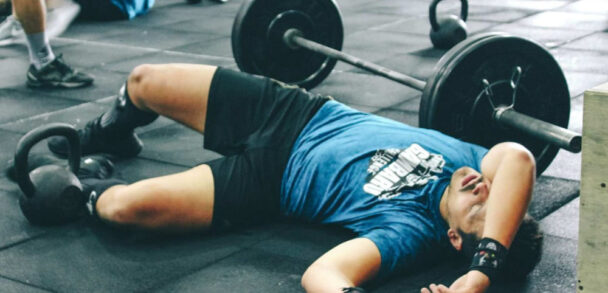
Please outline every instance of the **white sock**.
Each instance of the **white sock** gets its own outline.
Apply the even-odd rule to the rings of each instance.
[[[39,69],[52,62],[56,58],[51,48],[47,38],[45,32],[41,32],[34,34],[26,35],[28,43],[29,54],[31,63],[35,66],[36,69]]]

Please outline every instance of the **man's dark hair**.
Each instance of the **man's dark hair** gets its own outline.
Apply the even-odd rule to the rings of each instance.
[[[512,280],[522,280],[536,267],[541,258],[543,243],[543,234],[540,230],[538,222],[530,216],[526,214],[510,247],[508,255],[501,274],[503,279]],[[480,240],[474,233],[469,234],[459,231],[462,238],[462,254],[470,261]]]

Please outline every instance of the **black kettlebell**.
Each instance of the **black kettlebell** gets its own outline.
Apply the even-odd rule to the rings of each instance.
[[[468,0],[461,0],[461,10],[460,17],[454,15],[450,15],[437,20],[437,5],[442,0],[434,0],[429,7],[429,15],[431,26],[431,30],[430,35],[431,41],[435,48],[444,49],[449,49],[466,38],[467,36],[467,27],[465,22],[468,15]]]
[[[81,216],[84,206],[85,200],[82,194],[82,187],[80,181],[75,175],[80,167],[80,142],[77,131],[70,124],[52,123],[33,129],[21,138],[17,145],[14,159],[15,173],[18,185],[24,194],[18,199],[22,212],[29,222],[35,225],[49,226],[67,223],[76,219]],[[70,148],[68,159],[70,169],[56,165],[47,165],[39,167],[28,173],[28,158],[31,148],[43,139],[57,135],[67,137]]]

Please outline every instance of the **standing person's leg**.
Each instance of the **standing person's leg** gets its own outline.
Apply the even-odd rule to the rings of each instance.
[[[44,1],[40,0],[13,0],[13,5],[15,14],[19,20],[26,34],[29,52],[30,60],[33,66],[39,69],[48,64],[56,58],[50,46],[45,32],[46,16],[46,9]]]
[[[93,81],[93,77],[75,70],[70,67],[62,60],[61,56],[56,57],[50,45],[45,29],[46,17],[46,13],[44,1],[40,0],[13,0],[13,6],[15,14],[21,24],[26,35],[31,64],[27,74],[27,81],[28,86],[37,87],[63,87],[72,88],[90,85]]]
[[[46,17],[44,0],[13,0],[13,7],[15,15],[20,22],[26,35],[30,59],[31,64],[38,69],[48,64],[56,58],[48,42],[45,32]]]

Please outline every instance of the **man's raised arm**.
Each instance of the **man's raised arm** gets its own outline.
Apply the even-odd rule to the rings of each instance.
[[[481,169],[483,176],[491,181],[492,185],[487,202],[487,208],[482,239],[490,239],[486,243],[492,247],[497,246],[493,241],[497,242],[505,248],[509,248],[516,234],[530,202],[536,173],[535,166],[535,159],[527,149],[517,143],[502,143],[493,147],[486,155],[482,161]],[[490,286],[490,279],[488,275],[492,275],[496,271],[486,265],[490,262],[476,261],[483,258],[483,252],[481,258],[478,253],[473,259],[471,270],[466,274],[457,280],[448,288],[442,285],[430,285],[431,292],[436,293],[459,292],[483,292]],[[430,292],[425,288],[420,291],[424,293]],[[502,248],[498,247],[499,253]]]

